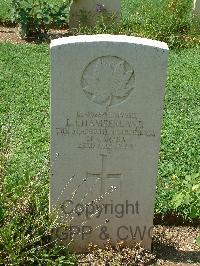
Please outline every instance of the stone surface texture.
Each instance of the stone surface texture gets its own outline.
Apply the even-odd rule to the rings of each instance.
[[[93,242],[103,247],[108,237],[112,243],[123,240],[125,244],[133,245],[135,241],[141,241],[146,248],[151,248],[151,232],[153,220],[154,202],[156,186],[157,166],[158,162],[166,76],[168,49],[167,44],[147,39],[123,36],[99,35],[70,37],[54,40],[51,44],[51,175],[50,206],[51,210],[58,208],[62,222],[71,226],[65,231],[57,232],[56,237],[63,238],[63,242],[70,243],[70,247],[77,252],[82,252],[86,250],[89,243]]]
[[[194,5],[193,14],[196,16],[200,17],[200,0],[194,0]]]
[[[120,20],[120,16],[121,6],[120,0],[113,0],[115,1],[107,0],[74,0],[70,8],[70,12],[69,23],[70,28],[78,28],[79,24],[83,26],[94,26],[96,22],[96,19],[98,15],[103,15],[108,19],[108,23],[112,21],[118,22]]]

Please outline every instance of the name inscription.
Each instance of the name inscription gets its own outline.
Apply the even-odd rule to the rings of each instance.
[[[117,113],[111,112],[76,112],[75,118],[70,117],[66,117],[65,124],[64,126],[58,127],[56,129],[56,133],[58,136],[71,138],[76,137],[78,138],[77,148],[84,149],[134,149],[133,138],[145,136],[148,137],[155,137],[155,132],[152,130],[146,129],[142,120],[137,117],[135,113],[125,113],[121,112]]]

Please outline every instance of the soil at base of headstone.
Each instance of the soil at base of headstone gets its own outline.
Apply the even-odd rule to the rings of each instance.
[[[44,41],[43,39],[30,38],[26,40],[21,39],[19,34],[18,27],[8,27],[0,25],[0,42],[7,42],[15,44],[23,44],[36,43],[40,43]],[[49,39],[53,39],[61,37],[69,36],[69,32],[68,29],[62,29],[58,30],[54,29],[51,29],[49,32]],[[45,40],[45,41],[49,41],[47,40]]]
[[[122,265],[145,266],[149,265],[162,266],[200,266],[200,247],[196,243],[196,239],[200,234],[200,227],[178,226],[164,226],[158,225],[154,227],[152,247],[152,252],[146,252],[142,249],[138,249],[136,250],[133,248],[124,249],[121,253],[108,248],[109,249],[103,250],[97,249],[85,255],[79,255],[79,265],[84,266],[101,266],[114,266],[112,265],[118,266]],[[125,257],[125,263],[121,263],[124,259],[121,257]],[[131,261],[127,262],[127,257],[129,257]],[[121,261],[117,265],[116,261]],[[116,262],[113,264],[114,260]],[[110,258],[110,260],[106,258]]]

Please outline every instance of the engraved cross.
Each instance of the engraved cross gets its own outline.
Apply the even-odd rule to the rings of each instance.
[[[101,167],[101,172],[97,173],[95,173],[87,172],[87,178],[90,177],[96,177],[101,179],[101,195],[104,195],[106,191],[105,188],[105,183],[106,179],[115,178],[120,179],[122,175],[121,173],[117,174],[118,173],[108,173],[105,168],[105,161],[107,157],[108,156],[104,154],[100,154],[101,158],[102,158]]]

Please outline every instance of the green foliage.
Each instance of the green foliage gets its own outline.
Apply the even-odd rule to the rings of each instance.
[[[0,82],[1,86],[0,95],[1,100],[0,111],[0,126],[2,150],[2,158],[6,158],[7,162],[3,172],[10,175],[6,179],[11,189],[30,177],[35,175],[42,168],[45,157],[48,151],[49,135],[49,89],[50,85],[49,80],[49,64],[47,47],[42,45],[38,46],[34,45],[28,46],[5,44],[1,43],[0,56],[0,67],[2,70],[0,74]]]
[[[20,27],[20,34],[22,38],[25,38],[46,35],[49,29],[52,25],[59,27],[66,23],[66,18],[69,1],[67,2],[63,1],[63,3],[61,4],[54,3],[54,5],[47,0],[13,0],[12,4],[13,10],[13,21],[19,23]]]
[[[81,27],[77,34],[100,34],[104,33],[117,34],[121,34],[144,37],[167,42],[170,48],[180,48],[195,46],[200,44],[200,27],[199,29],[200,22],[195,20],[192,16],[192,8],[193,0],[153,0],[140,1],[124,0],[122,3],[122,12],[121,23],[117,24],[113,19],[107,21],[106,16],[99,16],[95,27],[91,28],[87,27]],[[80,20],[86,19],[84,15]]]
[[[174,206],[172,204],[172,196],[181,191],[181,184],[185,179],[186,176],[199,172],[199,163],[200,159],[199,148],[199,136],[198,132],[200,132],[199,121],[199,117],[200,81],[198,77],[200,74],[199,62],[200,58],[199,48],[195,49],[185,49],[178,51],[171,51],[169,59],[169,63],[167,84],[165,100],[163,123],[161,134],[161,143],[157,189],[156,212],[166,213],[174,210]],[[178,208],[177,213],[189,216],[190,214],[189,206],[186,208]]]
[[[68,250],[64,247],[54,243],[52,237],[52,231],[59,227],[59,223],[57,221],[57,216],[54,214],[49,215],[48,204],[48,178],[48,166],[46,163],[39,173],[22,184],[11,191],[7,183],[5,182],[1,189],[0,202],[1,202],[0,213],[0,265],[75,265],[76,261],[74,257],[69,254]]]
[[[49,62],[47,46],[0,44],[0,66],[3,71],[0,74],[0,81],[1,85],[0,96],[1,100],[0,111],[0,130],[1,158],[0,185],[0,265],[75,265],[76,261],[74,257],[70,255],[67,249],[58,245],[55,246],[51,238],[51,231],[59,226],[57,220],[56,213],[49,215],[48,201],[49,193],[49,162],[48,164],[49,137]]]
[[[1,0],[0,3],[0,23],[11,23],[11,4],[12,0]]]
[[[48,164],[44,164],[49,148],[49,89],[50,85],[49,78],[49,51],[47,45],[14,45],[0,43],[0,66],[1,70],[0,79],[1,88],[0,93],[1,102],[0,109],[0,143],[1,147],[0,158],[0,265],[38,265],[69,265],[75,263],[74,258],[68,254],[67,250],[60,247],[56,248],[52,245],[44,246],[50,242],[49,233],[53,227],[58,226],[55,217],[48,216],[48,195],[49,187]],[[200,96],[199,63],[200,59],[199,49],[175,50],[170,53],[169,67],[162,132],[158,182],[157,187],[156,212],[162,213],[174,211],[189,218],[194,215],[194,207],[200,206],[196,195],[199,190],[199,178],[193,176],[186,179],[186,176],[199,172],[199,118],[199,102]],[[184,193],[183,201],[177,205],[175,195]],[[185,203],[188,190],[190,204]],[[195,218],[199,215],[198,209]],[[40,250],[40,246],[45,247]]]
[[[172,204],[176,210],[180,208],[184,210],[186,209],[187,211],[187,216],[189,215],[190,218],[195,218],[200,217],[200,174],[198,173],[196,174],[186,176],[184,180],[178,184],[178,190],[176,194],[172,197]]]
[[[76,34],[82,33],[91,34],[100,33],[123,34],[149,38],[167,42],[170,48],[187,47],[193,47],[200,44],[200,21],[192,16],[192,12],[193,0],[148,0],[144,1],[140,0],[121,0],[122,10],[121,22],[117,25],[111,21],[107,23],[106,18],[102,19],[101,15],[95,28],[82,28],[76,31]],[[64,23],[65,26],[68,17],[68,13],[71,0],[45,0],[12,0],[14,8],[14,16],[21,26],[21,35],[25,37],[29,34],[28,29],[30,28],[33,34],[41,35],[42,33],[46,33],[52,24],[58,27]],[[5,11],[10,4],[10,10],[11,8],[10,0],[4,0],[0,5],[0,21],[7,19],[9,11],[5,16]],[[80,20],[87,20],[87,16],[84,12],[80,14]]]
[[[121,30],[121,26],[116,24],[114,15],[112,16],[100,15],[97,17],[96,24],[94,27],[81,26],[78,30],[78,32],[72,32],[75,34],[90,34],[88,35],[97,34],[119,34],[119,33]]]
[[[193,20],[192,15],[192,0],[146,0],[145,2],[126,0],[123,4],[125,12],[123,18],[123,28],[128,30],[131,34],[158,40],[166,42],[171,48],[176,47],[186,47],[196,43],[200,43],[199,38],[193,39],[194,36],[198,36],[199,26],[196,31],[196,25]]]
[[[142,5],[136,5],[134,10],[130,17],[131,18],[127,17],[124,22],[129,26],[129,29],[133,24],[132,28],[135,32],[141,36],[166,42],[171,48],[178,47],[185,47],[190,45],[194,42],[189,38],[187,39],[188,34],[190,37],[190,32],[193,27],[192,10],[192,0],[156,0],[154,1],[148,0]]]

